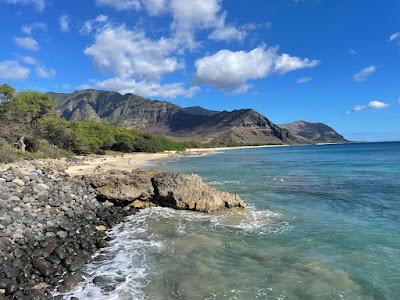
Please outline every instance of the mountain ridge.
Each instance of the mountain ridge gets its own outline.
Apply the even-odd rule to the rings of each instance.
[[[230,111],[218,111],[210,110],[197,106],[184,108],[167,101],[152,100],[133,94],[127,94],[123,95],[116,92],[89,89],[68,93],[47,93],[56,101],[56,106],[62,116],[69,120],[103,120],[122,125],[124,127],[141,129],[153,133],[162,134],[177,139],[192,139],[207,143],[224,145],[237,144],[255,145],[260,144],[298,144],[322,142],[347,142],[344,138],[330,127],[321,123],[308,123],[307,130],[300,130],[300,126],[295,126],[291,124],[277,125],[261,114],[252,109],[241,109]],[[310,124],[314,124],[316,128],[314,135]],[[319,141],[318,136],[324,136],[323,140]]]

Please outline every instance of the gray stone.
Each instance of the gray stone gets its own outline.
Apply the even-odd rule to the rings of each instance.
[[[68,237],[68,233],[65,231],[58,231],[56,234],[57,237],[62,240],[66,239]]]

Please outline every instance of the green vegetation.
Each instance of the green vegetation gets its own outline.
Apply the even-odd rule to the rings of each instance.
[[[196,142],[177,142],[163,136],[145,133],[132,129],[123,128],[109,123],[93,121],[70,122],[58,116],[55,110],[53,101],[48,95],[29,91],[17,93],[13,88],[7,85],[0,85],[0,96],[4,99],[0,103],[0,162],[9,162],[19,159],[31,159],[48,157],[57,158],[74,154],[101,154],[108,150],[123,152],[150,152],[173,151],[182,151],[189,147],[199,147]]]

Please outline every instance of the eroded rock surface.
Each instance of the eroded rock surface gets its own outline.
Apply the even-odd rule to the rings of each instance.
[[[239,208],[244,208],[245,204],[241,198],[237,195],[219,191],[211,187],[204,183],[201,177],[195,174],[183,174],[172,172],[164,172],[155,174],[147,172],[138,172],[136,171],[132,173],[124,172],[114,172],[107,174],[94,175],[83,177],[84,181],[93,187],[97,194],[99,199],[110,201],[117,204],[129,205],[135,208],[147,208],[155,206],[170,207],[176,209],[185,209],[208,213],[224,209]]]
[[[99,199],[109,200],[115,202],[132,202],[136,200],[147,201],[153,197],[153,187],[149,173],[140,171],[135,171],[131,173],[125,172],[111,171],[113,172],[89,176],[82,177],[82,180],[93,187],[97,194]]]
[[[177,209],[186,209],[209,213],[220,210],[232,208],[244,208],[245,204],[241,198],[237,195],[219,191],[207,185],[200,176],[193,174],[188,175],[170,172],[156,174],[152,179],[155,197],[153,200],[156,205],[170,207]]]

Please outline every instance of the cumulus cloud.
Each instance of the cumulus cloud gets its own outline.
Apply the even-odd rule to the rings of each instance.
[[[389,104],[376,100],[369,102],[369,104],[367,105],[357,105],[352,108],[351,112],[358,112],[363,111],[368,109],[377,110],[383,109],[389,107]],[[346,113],[350,113],[350,111],[349,111]]]
[[[156,80],[158,80],[162,74],[173,72],[183,67],[176,57],[170,55],[178,48],[174,40],[163,38],[156,40],[151,40],[142,32],[138,32],[130,30],[123,25],[115,26],[109,24],[97,32],[94,44],[85,49],[84,53],[91,58],[95,65],[100,69],[104,71],[109,71],[123,78],[135,77]]]
[[[204,83],[213,85],[221,89],[228,90],[240,89],[245,92],[248,88],[246,82],[249,80],[262,78],[268,75],[274,67],[274,61],[276,54],[276,50],[274,48],[266,49],[263,47],[258,47],[248,52],[244,51],[239,51],[221,50],[210,56],[206,56],[197,60],[195,63],[196,69],[196,81],[200,83]]]
[[[27,68],[22,66],[18,61],[10,60],[6,60],[4,61],[0,61],[0,79],[5,80],[22,80],[26,79],[29,75],[31,71]]]
[[[142,0],[142,3],[144,7],[149,14],[151,16],[155,16],[163,14],[167,12],[169,3],[169,0]]]
[[[268,48],[261,46],[249,51],[239,51],[221,50],[212,55],[201,58],[195,62],[196,70],[196,74],[195,78],[197,82],[213,85],[221,89],[237,93],[242,93],[247,91],[251,86],[248,81],[267,77],[272,74],[283,74],[298,69],[317,66],[318,61],[303,59],[296,57],[292,57],[286,54],[279,55],[276,48]]]
[[[39,45],[37,41],[31,37],[14,37],[14,42],[19,46],[28,50],[36,51],[39,50]]]
[[[356,81],[360,82],[364,81],[371,75],[376,72],[377,68],[376,66],[372,65],[370,66],[365,68],[361,70],[355,74],[353,75],[353,79]]]
[[[197,30],[210,29],[214,31],[209,36],[210,39],[221,41],[240,40],[244,38],[245,32],[238,29],[231,25],[226,25],[226,19],[227,13],[223,10],[219,0],[194,0],[190,1],[184,0],[171,0],[170,5],[171,14],[173,18],[173,21],[171,25],[172,30],[174,30],[177,37],[178,38],[188,43],[189,47],[196,47],[196,42],[194,36]]]
[[[312,77],[303,77],[299,78],[296,82],[296,83],[301,84],[307,83],[311,81],[312,79]]]
[[[17,5],[31,5],[38,11],[42,11],[46,8],[46,4],[47,6],[46,0],[6,0],[7,3]]]
[[[71,20],[69,16],[65,15],[63,15],[59,17],[59,21],[60,29],[62,32],[68,32],[70,29],[70,24]]]
[[[397,33],[393,33],[391,36],[390,34],[389,41],[393,41],[400,40],[400,32],[395,32]]]
[[[23,56],[19,58],[19,60],[26,64],[31,65],[37,65],[37,63],[38,63],[36,59],[30,56]]]
[[[221,26],[223,27],[216,28],[208,37],[209,39],[217,41],[224,41],[243,40],[246,36],[246,32],[238,29],[236,27],[232,26]]]
[[[374,100],[376,101],[371,101],[368,106],[369,108],[374,109],[383,109],[389,107],[389,104],[379,101],[378,101]]]
[[[108,20],[108,16],[104,15],[100,15],[95,18],[96,19],[86,21],[83,25],[80,30],[80,33],[86,35],[90,34],[94,29],[100,26],[103,26]]]
[[[21,31],[24,33],[28,35],[30,35],[32,34],[34,30],[40,30],[45,31],[47,30],[47,26],[45,23],[41,22],[34,22],[34,23],[27,25],[22,26]]]
[[[37,66],[36,68],[36,72],[37,76],[43,79],[49,79],[53,78],[56,74],[56,71],[53,69],[49,68],[45,66]]]
[[[108,6],[113,8],[119,11],[128,10],[139,10],[141,6],[139,0],[96,0],[96,4],[100,6]]]
[[[172,18],[171,28],[175,36],[190,48],[195,48],[198,44],[195,38],[196,32],[200,30],[210,30],[209,39],[217,41],[224,41],[243,40],[246,35],[245,29],[239,29],[230,24],[226,24],[227,13],[223,10],[220,0],[129,0],[95,0],[98,5],[108,6],[120,11],[123,10],[130,10],[137,11],[143,9],[147,11],[150,16],[156,16],[168,13]]]
[[[311,60],[307,58],[303,59],[299,58],[300,57],[291,56],[287,54],[283,54],[279,56],[278,56],[275,63],[275,71],[279,74],[285,74],[292,71],[305,68],[312,68],[316,66],[321,62],[317,60]]]
[[[102,81],[96,83],[95,86],[102,89],[113,90],[119,92],[123,94],[130,93],[138,94],[147,97],[160,97],[167,98],[171,99],[180,96],[190,98],[200,89],[197,87],[192,87],[186,90],[183,83],[177,83],[165,84],[163,85],[158,82],[150,81],[143,80],[139,82],[133,79],[124,79],[117,77],[116,78],[112,78]]]
[[[84,53],[91,59],[96,67],[105,73],[110,73],[115,77],[93,83],[97,88],[114,90],[123,93],[135,93],[147,97],[153,97],[174,98],[179,96],[188,97],[192,97],[199,88],[193,87],[186,89],[182,83],[161,84],[162,76],[180,69],[184,68],[184,63],[177,57],[173,54],[179,51],[179,44],[175,39],[169,38],[152,39],[146,36],[145,32],[128,29],[125,25],[113,25],[110,22],[96,28],[95,40],[93,44],[85,49]]]

